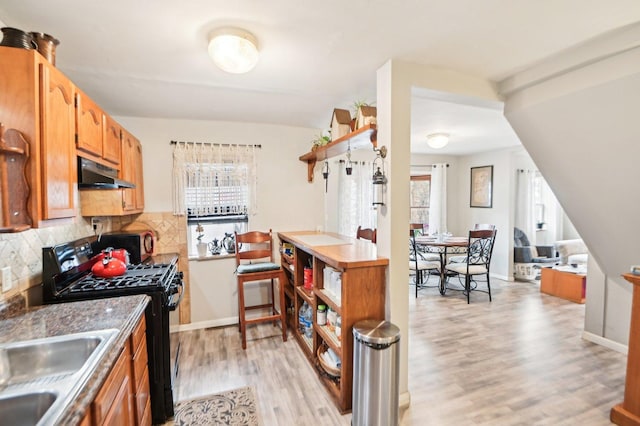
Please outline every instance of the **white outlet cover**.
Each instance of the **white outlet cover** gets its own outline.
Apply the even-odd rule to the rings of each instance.
[[[11,267],[7,266],[1,269],[2,274],[1,279],[2,277],[2,292],[6,292],[12,288]]]

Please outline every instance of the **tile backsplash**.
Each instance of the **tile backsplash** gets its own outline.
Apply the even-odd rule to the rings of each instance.
[[[0,268],[11,266],[12,289],[5,293],[0,298],[20,292],[26,292],[30,288],[40,285],[42,274],[42,248],[64,242],[93,235],[93,230],[89,220],[82,217],[76,217],[72,223],[35,229],[31,229],[18,233],[10,233],[0,234]]]
[[[0,295],[0,300],[21,293],[26,297],[28,305],[37,305],[41,303],[41,292],[39,288],[42,280],[42,248],[69,241],[93,235],[94,232],[89,218],[78,216],[71,221],[61,224],[15,233],[0,234],[0,268],[11,266],[12,289],[5,293]],[[161,212],[119,217],[110,217],[108,221],[103,222],[104,232],[115,230],[132,230],[149,229],[153,230],[156,236],[156,253],[180,253],[180,268],[185,274],[185,281],[188,281],[188,259],[186,241],[186,217],[175,217],[170,213]]]

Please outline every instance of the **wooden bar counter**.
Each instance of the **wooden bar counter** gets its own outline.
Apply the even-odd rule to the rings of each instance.
[[[336,404],[342,413],[350,411],[352,403],[353,345],[352,327],[356,322],[366,319],[385,320],[385,290],[387,258],[378,257],[376,245],[366,240],[359,240],[331,233],[322,233],[310,231],[278,232],[280,240],[281,264],[288,277],[285,290],[288,318],[292,332]],[[336,330],[335,324],[318,325],[317,310],[319,305],[325,305],[341,318],[341,327]],[[313,327],[309,331],[300,324],[299,313],[305,302],[313,309]],[[327,368],[321,355],[330,348],[340,359],[341,365],[338,369]],[[313,288],[304,288],[304,269],[312,266]],[[335,276],[340,276],[341,286],[335,290]]]
[[[617,425],[626,426],[640,426],[640,276],[629,274],[624,274],[623,277],[634,285],[633,294],[630,331],[624,399],[622,403],[615,406],[611,409],[610,420]]]

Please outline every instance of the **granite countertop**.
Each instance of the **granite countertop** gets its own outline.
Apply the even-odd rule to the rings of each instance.
[[[149,300],[147,294],[130,296],[55,304],[23,309],[20,313],[13,313],[11,317],[0,321],[0,343],[12,342],[113,328],[120,330],[112,344],[105,352],[98,365],[90,375],[85,385],[80,391],[75,401],[68,405],[57,424],[78,424],[84,415],[97,394],[133,330],[144,312]]]

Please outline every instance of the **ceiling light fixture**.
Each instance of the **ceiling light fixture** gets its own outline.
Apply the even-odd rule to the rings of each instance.
[[[258,61],[259,56],[257,40],[254,35],[247,31],[239,28],[226,27],[215,30],[209,35],[209,39],[208,52],[214,63],[224,71],[237,74],[247,72],[254,68]]]
[[[449,141],[449,133],[435,133],[427,135],[427,143],[431,148],[438,149],[445,147]]]

